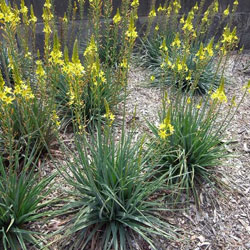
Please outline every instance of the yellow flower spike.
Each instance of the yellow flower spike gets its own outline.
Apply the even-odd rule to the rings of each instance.
[[[127,60],[125,57],[120,64],[121,68],[125,68],[124,69],[128,68],[128,65]]]
[[[214,55],[213,46],[214,39],[211,39],[211,40],[205,49],[210,57],[212,57]]]
[[[36,70],[36,74],[41,77],[45,76],[45,72],[42,65],[42,61],[41,60],[37,60],[36,63],[37,67]]]
[[[170,108],[169,108],[166,116],[163,122],[163,123],[160,124],[158,130],[159,128],[158,133],[159,137],[163,139],[167,139],[166,138],[174,133],[174,128],[171,124],[171,112]]]
[[[213,13],[218,13],[219,9],[219,5],[218,1],[215,1],[213,11],[215,12]]]
[[[190,32],[194,30],[193,27],[192,20],[193,22],[194,16],[194,12],[191,10],[189,13],[187,18],[185,22],[184,23],[182,30],[185,32],[187,31]]]
[[[84,54],[85,58],[87,56],[91,56],[97,52],[97,48],[95,40],[93,35],[92,34],[90,42],[86,49],[85,49]]]
[[[60,50],[60,44],[57,33],[54,34],[53,49],[50,54],[49,62],[53,63],[51,64],[59,65],[63,65],[63,63],[64,63],[62,59],[63,55],[61,51]]]
[[[222,35],[223,38],[221,42],[222,43],[227,47],[228,45],[232,45],[236,43],[237,43],[238,39],[237,35],[236,34],[236,27],[234,28],[232,32],[231,32],[229,27],[227,25],[224,29],[224,31]]]
[[[62,20],[63,20],[63,22],[67,24],[68,23],[68,19],[66,13],[64,13],[64,16]]]
[[[163,52],[167,52],[168,50],[167,46],[166,45],[166,40],[164,37],[164,39],[160,47],[159,46],[160,50],[162,50]]]
[[[48,8],[49,10],[51,7],[51,5],[50,0],[46,0],[45,5],[44,3],[44,7]]]
[[[239,5],[239,1],[237,0],[235,0],[233,4],[233,5],[237,5],[235,6]]]
[[[184,15],[183,15],[180,20],[180,23],[183,24],[185,23],[185,20]]]
[[[206,11],[205,12],[202,19],[202,24],[206,23],[208,20],[209,11],[208,10]]]
[[[163,8],[161,4],[160,4],[157,10],[157,12],[162,12],[166,11],[166,8],[164,6]]]
[[[154,6],[151,11],[149,13],[149,18],[151,18],[156,17],[156,13],[155,8]]]
[[[110,110],[108,102],[107,102],[105,98],[104,103],[104,104],[106,111],[106,115],[105,113],[103,117],[105,117],[108,121],[108,125],[109,127],[112,126],[113,123],[115,119],[115,116]]]
[[[223,102],[227,103],[227,98],[224,91],[224,78],[222,78],[221,83],[219,87],[211,96],[212,99],[218,100],[222,103]]]
[[[133,0],[133,3],[132,1],[131,6],[137,8],[139,5],[139,0]]]
[[[199,50],[196,54],[196,58],[197,57],[201,60],[207,59],[206,58],[205,53],[203,45],[203,43],[201,43]]]
[[[194,11],[198,11],[199,8],[198,5],[197,1],[194,7],[193,6]]]
[[[175,36],[175,38],[171,45],[173,47],[177,47],[178,49],[181,45],[181,42],[179,37],[180,37],[179,33],[177,32]]]
[[[34,14],[33,5],[31,5],[30,10],[30,17],[29,21],[34,24],[37,22],[37,18]]]
[[[135,25],[134,26],[134,21],[132,15],[131,15],[128,29],[126,33],[125,33],[127,38],[131,40],[132,43],[137,37],[138,36]]]
[[[228,16],[230,12],[229,9],[229,4],[228,6],[224,11],[223,13],[226,18]]]
[[[155,76],[153,74],[150,78],[151,81],[153,82],[155,80]]]
[[[120,12],[119,13],[119,9],[118,7],[116,14],[113,18],[114,25],[115,24],[116,24],[120,23],[121,19]]]
[[[191,98],[189,96],[187,99],[187,104],[190,104],[191,102]]]

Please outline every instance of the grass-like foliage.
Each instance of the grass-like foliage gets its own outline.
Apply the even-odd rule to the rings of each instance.
[[[46,104],[41,100],[35,98],[31,88],[28,84],[18,84],[13,88],[8,87],[1,77],[0,96],[1,94],[0,103],[0,109],[1,113],[0,120],[0,151],[2,155],[10,160],[12,155],[13,157],[17,151],[21,154],[29,149],[35,150],[37,155],[48,151],[51,143],[56,139],[56,126],[52,109],[53,104],[49,103],[48,99]]]
[[[219,87],[210,97],[202,98],[197,102],[197,96],[189,95],[183,95],[179,92],[171,104],[166,96],[163,100],[163,107],[160,113],[160,122],[159,126],[148,123],[154,135],[153,140],[154,154],[163,173],[168,173],[168,177],[167,181],[171,184],[176,184],[180,191],[188,195],[192,194],[198,205],[199,201],[198,191],[202,184],[206,183],[213,184],[220,184],[220,178],[218,174],[218,167],[221,163],[221,160],[229,155],[225,149],[223,141],[224,137],[224,132],[226,128],[230,123],[234,113],[237,109],[234,97],[226,114],[221,115],[223,104],[227,102],[227,98],[224,92],[224,82],[223,79]]]
[[[181,16],[179,15],[182,11],[182,7],[180,1],[176,0],[158,7],[156,12],[154,5],[149,14],[147,29],[141,39],[140,48],[142,65],[152,70],[151,80],[153,84],[167,84],[181,87],[185,90],[189,89],[191,85],[195,85],[196,91],[201,94],[205,94],[211,89],[215,90],[218,86],[221,78],[218,74],[218,69],[223,68],[222,60],[216,60],[223,52],[223,57],[227,54],[226,52],[236,47],[238,39],[233,31],[231,39],[225,39],[225,34],[227,37],[230,33],[231,20],[225,28],[223,21],[229,14],[228,8],[224,11],[222,19],[218,24],[216,32],[213,27],[216,15],[219,9],[219,4],[217,0],[213,1],[209,7],[205,11],[202,16],[205,1],[201,1],[199,6],[197,2],[188,13]],[[234,1],[232,12],[233,14],[236,10],[238,2]],[[211,36],[211,29],[217,38]],[[217,31],[224,28],[224,32],[220,33]],[[157,20],[154,23],[153,21],[157,16]]]
[[[215,90],[219,84],[220,76],[216,72],[216,68],[217,64],[214,57],[210,58],[204,65],[200,60],[197,60],[197,54],[200,48],[200,43],[199,45],[195,44],[191,47],[190,46],[189,52],[186,56],[185,60],[185,64],[181,63],[179,67],[187,67],[185,71],[181,70],[178,73],[178,67],[176,71],[176,69],[169,67],[165,68],[165,59],[163,53],[161,49],[162,44],[166,44],[166,47],[168,51],[168,59],[170,63],[178,61],[178,59],[185,52],[182,47],[176,51],[171,48],[171,44],[173,43],[174,39],[174,33],[167,34],[167,38],[163,39],[158,35],[153,38],[147,38],[145,41],[141,40],[142,50],[143,55],[141,57],[143,66],[151,70],[152,74],[151,84],[154,86],[158,86],[164,83],[169,86],[173,85],[177,87],[181,87],[185,90],[189,89],[196,81],[196,92],[200,94],[205,94],[211,89]]]
[[[53,178],[53,176],[47,177],[40,181],[39,181],[38,176],[34,174],[33,158],[26,155],[21,167],[19,163],[18,155],[16,155],[16,159],[12,166],[6,169],[3,163],[3,158],[0,156],[0,248],[4,250],[12,249],[14,250],[20,249],[27,250],[28,246],[41,247],[42,241],[39,240],[40,236],[39,233],[29,229],[29,223],[36,222],[46,215],[46,213],[39,211],[49,203],[41,203],[45,196],[50,192],[48,186]]]
[[[111,134],[109,128],[102,133],[101,128],[97,127],[97,136],[92,136],[89,141],[84,136],[76,139],[77,153],[62,173],[66,180],[74,189],[72,194],[76,199],[66,206],[66,211],[75,211],[66,234],[70,236],[74,233],[73,249],[88,249],[89,244],[95,249],[134,249],[133,240],[138,239],[138,235],[143,239],[155,250],[153,235],[158,235],[169,239],[175,235],[174,228],[162,219],[159,210],[166,210],[161,200],[153,198],[153,194],[162,187],[164,180],[164,176],[157,179],[152,178],[155,171],[149,171],[147,166],[149,158],[149,154],[143,152],[143,139],[132,144],[133,132],[128,136],[123,132],[119,142],[115,142],[114,138]]]

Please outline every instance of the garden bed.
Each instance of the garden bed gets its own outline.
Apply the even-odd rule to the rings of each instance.
[[[166,220],[183,230],[183,238],[178,241],[167,241],[163,239],[159,239],[159,250],[190,249],[236,249],[238,250],[250,248],[250,211],[249,207],[250,201],[250,168],[249,164],[250,142],[250,99],[246,97],[236,114],[232,123],[226,131],[227,149],[233,156],[224,162],[222,166],[218,166],[220,170],[225,176],[223,180],[228,186],[219,191],[209,185],[205,185],[202,189],[200,194],[201,206],[198,210],[193,200],[185,210],[178,212],[168,212],[165,216]],[[135,139],[144,133],[149,133],[145,118],[152,122],[158,121],[158,113],[161,103],[161,91],[159,88],[150,86],[150,72],[140,67],[129,70],[128,89],[129,93],[126,102],[126,126],[129,130],[134,124],[132,122],[136,106],[136,114],[135,118],[136,128],[136,134]],[[230,83],[226,87],[226,93],[229,99],[234,95],[241,95],[242,89],[250,76],[242,71],[242,66],[250,57],[248,53],[241,55],[235,55],[231,56],[226,72],[226,76],[230,79]],[[49,234],[54,232],[64,225],[68,219],[63,216],[47,222],[45,225],[36,224],[36,226],[42,233]],[[59,197],[69,187],[59,175],[56,179],[56,188],[51,197]],[[71,148],[73,145],[73,133],[62,134],[62,138]],[[115,127],[119,134],[121,127],[122,114],[121,109],[116,113],[117,121]],[[44,169],[44,175],[47,175],[54,170],[53,163],[48,163]],[[58,155],[57,159],[61,161],[63,157],[60,151],[55,151]],[[141,241],[143,250],[151,249]],[[60,249],[55,242],[51,249]]]

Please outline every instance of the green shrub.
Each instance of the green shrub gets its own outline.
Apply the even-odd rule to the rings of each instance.
[[[219,9],[219,3],[215,0],[207,9],[202,16],[201,13],[204,7],[204,1],[194,6],[187,15],[183,15],[180,19],[178,15],[181,9],[180,1],[176,0],[158,8],[157,13],[154,9],[154,5],[149,15],[148,27],[146,32],[140,42],[142,58],[142,65],[152,70],[152,75],[151,80],[153,84],[168,84],[183,88],[185,91],[195,85],[196,91],[201,94],[208,93],[209,90],[214,90],[219,86],[221,69],[225,64],[220,60],[222,51],[224,56],[231,50],[237,47],[238,39],[233,31],[233,42],[225,38],[225,34],[230,31],[231,20],[225,28],[223,21],[228,15],[227,11],[224,11],[223,17],[217,26],[217,30],[212,29],[218,39],[209,35],[213,26],[214,19]],[[236,0],[233,6],[232,13],[236,10],[237,5]],[[224,32],[218,35],[218,30],[224,28]],[[229,46],[223,47],[226,39]],[[156,23],[151,20],[157,17]],[[149,36],[148,31],[154,29]]]
[[[48,151],[52,142],[56,139],[56,124],[55,115],[52,111],[53,104],[49,103],[49,100],[45,103],[36,98],[28,84],[17,84],[14,89],[7,87],[5,83],[2,80],[0,88],[0,108],[1,112],[0,121],[0,151],[2,156],[10,160],[15,155],[15,151],[18,151],[22,155],[29,147],[29,150],[35,150],[36,154],[39,155]]]
[[[64,169],[59,168],[68,183],[73,189],[71,194],[74,198],[65,208],[65,212],[75,212],[70,222],[66,235],[70,237],[74,237],[72,248],[81,249],[86,249],[89,244],[99,249],[134,249],[132,242],[138,235],[148,243],[154,250],[155,248],[153,235],[157,235],[167,238],[171,238],[176,234],[175,229],[161,218],[160,210],[166,210],[164,203],[161,199],[154,199],[152,194],[161,189],[164,181],[164,176],[158,179],[153,178],[155,171],[149,170],[147,166],[149,158],[147,153],[143,152],[143,141],[140,140],[134,144],[132,141],[133,137],[133,132],[128,137],[123,132],[120,141],[116,143],[108,128],[101,134],[101,128],[97,127],[97,136],[92,135],[89,142],[84,136],[76,139],[77,153]],[[112,120],[109,112],[108,116]],[[64,242],[68,242],[68,237]]]
[[[192,194],[199,205],[199,200],[198,191],[202,184],[207,183],[212,185],[221,183],[218,173],[218,166],[222,163],[222,159],[230,155],[225,149],[223,141],[226,138],[224,134],[225,130],[231,122],[234,115],[238,107],[236,106],[235,97],[231,100],[230,107],[225,114],[223,104],[228,101],[224,91],[224,80],[222,79],[220,86],[216,91],[206,98],[202,98],[198,101],[196,96],[190,94],[184,95],[179,91],[171,104],[166,96],[163,100],[163,108],[160,112],[160,123],[157,127],[154,124],[148,123],[151,130],[154,136],[152,137],[153,143],[154,155],[152,157],[156,159],[162,172],[168,174],[167,183],[177,185],[177,194],[184,192],[188,196]],[[246,94],[246,90],[241,99],[238,104],[239,106]]]
[[[39,181],[38,176],[34,174],[33,158],[26,155],[21,165],[17,154],[15,161],[7,170],[4,165],[2,156],[0,159],[0,248],[4,250],[13,249],[27,249],[31,244],[35,247],[39,248],[43,245],[39,239],[41,235],[39,233],[29,229],[30,224],[28,223],[36,222],[46,215],[46,212],[42,212],[41,209],[45,207],[50,202],[44,203],[43,199],[49,194],[50,190],[48,186],[53,178],[53,176],[47,177],[40,181]]]

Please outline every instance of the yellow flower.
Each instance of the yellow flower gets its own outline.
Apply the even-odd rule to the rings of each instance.
[[[49,10],[51,7],[51,5],[50,0],[46,0],[45,5],[44,3],[44,7],[48,8]]]
[[[29,20],[31,23],[36,23],[37,21],[37,20],[36,16],[31,16]]]
[[[167,52],[168,50],[167,45],[166,47],[166,42],[165,37],[164,39],[160,47],[159,46],[160,50],[162,50],[163,52]]]
[[[153,74],[150,78],[152,82],[155,80],[155,76]]]
[[[209,14],[208,9],[204,14],[204,15],[202,19],[202,23],[204,23],[208,21],[208,16]]]
[[[110,113],[109,117],[111,121],[114,121],[115,120],[115,116],[111,113]]]
[[[236,43],[238,40],[238,38],[236,34],[236,28],[234,28],[232,32],[230,32],[230,28],[226,27],[225,26],[224,31],[222,35],[223,38],[221,42],[227,45],[230,45]]]
[[[52,32],[52,31],[49,25],[47,24],[45,24],[43,31],[44,33],[49,34]]]
[[[222,78],[221,83],[219,87],[211,96],[212,99],[216,99],[220,101],[220,102],[224,102],[227,103],[227,98],[224,91],[224,78]]]
[[[155,17],[156,17],[156,12],[154,7],[150,12],[149,15],[150,18]]]
[[[161,4],[160,4],[157,10],[158,12],[162,12],[167,10],[166,9],[164,6],[163,8]]]
[[[189,96],[187,99],[187,104],[190,104],[191,102],[191,98]]]
[[[197,1],[195,5],[193,8],[196,12],[199,8],[198,5]]]
[[[179,33],[176,33],[175,39],[174,40],[171,45],[173,47],[177,46],[175,47],[179,48],[181,44],[181,42],[179,38]]]
[[[219,10],[219,5],[218,1],[216,1],[214,6],[213,10],[216,14]]]
[[[183,31],[192,31],[193,29],[193,24],[190,22],[186,22],[183,27],[183,29],[182,27]]]
[[[157,31],[159,30],[159,26],[157,24],[155,27],[156,32]]]
[[[132,18],[131,18],[128,30],[127,31],[126,33],[125,33],[128,39],[129,37],[132,41],[136,39],[138,35],[136,31],[136,27],[134,26],[134,22]]]
[[[124,58],[121,63],[121,65],[120,63],[121,68],[127,68],[128,66],[127,60],[128,59]]]
[[[138,7],[139,5],[139,0],[133,0],[133,2],[131,4],[132,7]]]
[[[117,9],[117,13],[116,14],[113,18],[114,25],[115,24],[116,24],[120,23],[121,19],[120,12],[119,14],[119,9]]]
[[[25,14],[27,14],[28,10],[29,9],[25,6],[24,6],[20,9],[20,13]]]
[[[206,55],[203,47],[203,43],[201,43],[199,50],[196,54],[196,58],[197,57],[201,60],[202,60],[206,59]]]
[[[167,127],[165,123],[161,123],[159,126],[159,129],[162,130],[166,129]]]
[[[171,110],[169,109],[165,118],[163,122],[159,126],[158,134],[160,138],[165,139],[169,136],[173,134],[174,132],[174,127],[171,125],[170,120]]]
[[[91,40],[88,46],[87,47],[84,52],[84,56],[87,57],[85,56],[90,56],[96,53],[97,52],[97,48],[94,37],[93,35],[91,38]]]
[[[106,114],[104,114],[104,116],[107,120],[108,118],[108,124],[110,127],[113,123],[115,119],[115,115],[111,113],[109,109],[108,109]]]
[[[229,15],[229,7],[228,5],[227,9],[225,9],[223,13],[225,17]]]
[[[159,129],[158,134],[161,139],[166,139],[168,135],[167,134],[165,130],[160,130]]]
[[[187,77],[186,78],[187,81],[190,81],[192,79],[191,75],[191,71],[189,71],[189,73]]]
[[[182,71],[183,67],[183,66],[180,62],[178,63],[177,64],[177,71]]]
[[[56,65],[63,65],[64,61],[63,63],[62,56],[63,58],[62,52],[57,49],[53,49],[53,51],[51,51],[49,61],[50,62]]]
[[[59,117],[56,112],[56,110],[53,110],[52,113],[52,119],[54,123],[57,127],[60,127],[61,122],[59,121]]]
[[[3,101],[7,104],[11,104],[15,98],[11,96],[6,96]]]
[[[37,66],[36,73],[38,76],[43,77],[45,74],[45,72],[42,65],[42,61],[41,60],[37,60],[36,63]]]
[[[238,0],[235,0],[233,4],[233,5],[237,5],[236,6],[239,4]]]
[[[14,92],[16,95],[20,95],[27,100],[32,99],[35,97],[34,94],[33,94],[31,89],[30,86],[27,85],[22,83],[23,84],[16,85],[15,88]]]
[[[66,13],[64,13],[64,15],[63,19],[62,19],[64,23],[68,23],[68,19],[66,15]]]
[[[192,30],[193,32],[193,26],[192,21],[194,17],[194,12],[192,11],[190,11],[188,15],[187,19],[184,23],[184,25],[182,29],[184,32],[187,31],[191,32]],[[183,18],[184,20],[184,17]]]
[[[64,65],[63,66],[62,70],[70,77],[74,77],[76,76],[80,77],[84,72],[84,68],[80,62],[78,63],[69,62]]]
[[[210,57],[212,57],[214,55],[213,48],[213,39],[212,39],[205,49]]]

